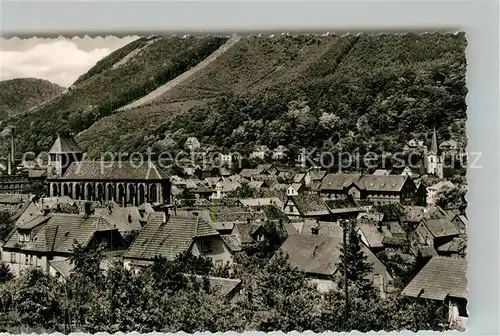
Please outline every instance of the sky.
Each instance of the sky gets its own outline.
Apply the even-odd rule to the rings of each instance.
[[[70,87],[75,80],[108,54],[138,38],[137,36],[131,36],[119,38],[113,36],[92,38],[86,37],[63,38],[38,38],[22,39],[16,38],[0,39],[0,61],[1,67],[0,80],[30,77],[44,79],[64,87]]]

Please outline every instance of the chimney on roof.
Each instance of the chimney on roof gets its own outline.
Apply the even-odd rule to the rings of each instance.
[[[167,222],[169,218],[169,208],[167,207],[163,207],[163,224],[167,223]]]
[[[90,216],[91,214],[91,204],[90,202],[86,202],[84,206],[84,213],[86,217]]]
[[[50,209],[46,207],[47,208],[44,208],[42,209],[44,217],[45,216],[46,216],[50,213]]]
[[[112,212],[112,208],[111,204],[108,204],[108,213],[111,214],[112,214],[113,210]]]
[[[320,225],[319,220],[316,220],[316,222],[313,226],[312,224],[311,230],[311,234],[314,235],[318,235],[319,233]]]

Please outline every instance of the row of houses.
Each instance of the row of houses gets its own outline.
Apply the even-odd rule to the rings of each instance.
[[[287,157],[288,150],[285,146],[281,145],[278,146],[271,151],[268,146],[264,145],[256,145],[253,150],[248,157],[255,159],[259,159],[263,160],[267,158],[268,154],[273,160],[280,160]],[[195,137],[189,137],[185,143],[184,148],[190,152],[198,151],[202,146],[199,140]],[[219,159],[221,163],[225,163],[231,166],[233,162],[233,156],[229,153],[219,153]]]
[[[175,208],[158,212],[152,204],[145,204],[139,207],[121,207],[117,204],[96,202],[92,203],[73,200],[69,198],[43,199],[29,203],[28,207],[23,207],[22,214],[16,219],[16,229],[7,238],[3,247],[4,254],[1,260],[14,262],[13,270],[20,273],[23,258],[30,258],[20,250],[35,252],[56,252],[67,253],[74,239],[82,240],[73,236],[83,228],[93,230],[82,234],[108,237],[111,250],[124,248],[122,238],[133,232],[146,233],[151,230],[154,237],[146,238],[139,245],[144,247],[140,255],[130,255],[131,258],[151,260],[157,248],[145,246],[146,242],[153,244],[152,238],[158,239],[159,228],[167,229],[169,239],[176,239],[170,226],[181,227],[181,233],[190,231],[184,225],[191,225],[195,233],[191,238],[210,236],[216,231],[222,240],[215,244],[213,260],[216,264],[231,262],[226,253],[239,251],[246,242],[263,240],[259,231],[268,219],[263,210],[267,207],[273,207],[283,214],[284,219],[281,223],[288,233],[293,235],[303,231],[304,223],[330,223],[326,226],[338,225],[340,220],[352,220],[357,223],[357,230],[363,242],[374,254],[384,249],[392,249],[415,254],[420,251],[427,256],[439,255],[458,257],[465,255],[467,218],[459,213],[448,213],[439,208],[431,213],[423,207],[392,204],[375,206],[348,198],[344,200],[324,199],[317,195],[289,196],[283,204],[279,198],[242,199],[229,206],[193,206],[187,209]],[[198,253],[211,250],[200,246],[194,251]],[[42,238],[37,237],[41,227],[50,228],[41,232]],[[44,261],[44,268],[48,268],[49,258]],[[185,246],[171,242],[165,245]],[[34,258],[35,265],[43,257]],[[89,237],[83,243],[90,244]],[[48,238],[47,232],[55,235]],[[57,234],[62,235],[64,230],[64,235],[56,239]],[[189,220],[196,220],[197,226]],[[43,245],[48,242],[51,247]],[[65,245],[61,250],[59,244]],[[111,232],[116,229],[118,234]]]
[[[324,170],[312,167],[305,172],[294,173],[289,171],[280,171],[272,165],[260,165],[253,169],[244,169],[238,174],[226,176],[211,176],[203,179],[183,178],[176,176],[171,176],[172,194],[176,196],[180,195],[184,190],[188,190],[201,198],[214,199],[221,199],[245,184],[254,190],[271,191],[283,191],[288,196],[311,194],[321,195],[333,199],[344,198],[348,196],[358,200],[368,200],[376,204],[395,203],[426,205],[427,190],[422,183],[405,174],[399,175],[391,175],[344,173],[329,174]]]
[[[374,265],[371,277],[381,296],[386,297],[393,294],[393,274],[376,255],[383,249],[411,254],[420,251],[433,251],[425,255],[435,260],[462,259],[466,245],[465,230],[467,223],[465,216],[450,213],[438,208],[438,213],[428,213],[424,207],[406,206],[397,204],[375,205],[350,198],[344,200],[323,198],[318,195],[309,195],[288,196],[283,204],[279,198],[261,198],[241,199],[229,206],[220,205],[213,207],[200,206],[182,207],[158,206],[146,203],[140,206],[122,207],[118,204],[72,200],[68,197],[46,198],[30,202],[16,221],[15,228],[6,239],[1,252],[2,262],[8,263],[12,271],[17,275],[25,268],[38,267],[51,274],[67,276],[73,267],[69,262],[74,240],[85,246],[104,246],[108,260],[101,265],[103,269],[108,268],[113,259],[117,259],[130,269],[138,270],[152,264],[154,257],[160,255],[170,259],[183,252],[210,258],[215,266],[231,265],[235,254],[250,246],[266,239],[264,227],[270,223],[287,232],[287,237],[280,249],[288,255],[291,263],[306,274],[311,282],[316,284],[320,291],[333,289],[342,239],[343,229],[339,221],[352,219],[363,243],[363,250],[369,261]],[[264,210],[270,206],[282,213],[279,220],[270,220]],[[135,231],[136,237],[127,244],[127,235]],[[237,280],[233,283],[232,295],[237,293]],[[460,309],[455,305],[452,310]],[[415,292],[408,290],[409,295]]]

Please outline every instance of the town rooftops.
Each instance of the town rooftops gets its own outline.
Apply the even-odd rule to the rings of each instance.
[[[303,185],[299,183],[293,183],[289,186],[292,187],[296,192],[297,190],[297,192],[301,190]]]
[[[47,172],[46,170],[38,169],[28,169],[28,177],[32,179],[40,178],[45,177]]]
[[[226,296],[231,295],[237,288],[241,283],[241,279],[234,279],[217,277],[213,277],[209,276],[208,279],[209,285],[211,290],[218,291],[222,294]],[[197,275],[194,276],[198,281],[202,281],[204,277]]]
[[[309,216],[326,215],[331,214],[324,200],[319,195],[311,194],[307,194],[309,195],[289,196],[290,200],[294,203],[297,209],[302,216]]]
[[[359,212],[363,210],[358,206],[354,200],[347,198],[345,199],[329,199],[324,201],[331,213],[338,213],[355,212]]]
[[[74,267],[75,266],[71,264],[70,260],[66,258],[66,259],[55,260],[51,260],[49,261],[49,265],[57,272],[62,276],[65,278],[69,277]],[[100,263],[100,269],[104,271],[106,271],[110,268],[111,264],[110,260],[106,259],[103,259]]]
[[[452,240],[438,247],[438,251],[441,252],[459,253],[464,251],[467,247],[467,238],[463,237],[454,237]]]
[[[297,235],[291,234],[285,241],[280,249],[289,256],[289,261],[291,265],[306,273],[320,275],[333,275],[337,270],[337,264],[339,263],[340,251],[342,244],[342,234],[337,234],[328,236],[320,234],[316,235]],[[373,264],[373,272],[376,274],[383,274],[386,279],[392,279],[385,267],[377,257],[366,247],[362,244],[362,249],[367,257],[367,261]]]
[[[429,230],[435,238],[448,236],[459,235],[460,233],[456,226],[452,223],[450,219],[446,217],[441,218],[423,219],[422,222]]]
[[[207,236],[219,236],[219,233],[207,222],[198,217],[183,217],[170,215],[164,224],[164,213],[160,212],[156,212],[151,214],[146,225],[144,226],[123,257],[125,258],[151,260],[156,256],[162,256],[170,260],[175,259],[179,254],[189,250],[195,238]]]
[[[252,243],[255,242],[254,238],[251,236],[253,235],[262,227],[262,223],[235,223],[236,234],[239,236],[241,243],[246,244]]]
[[[360,224],[359,229],[362,233],[365,238],[369,248],[376,248],[383,247],[383,246],[382,242],[384,238],[384,234],[380,231],[377,228],[373,223],[369,223],[368,221],[364,221],[362,222],[364,223]]]
[[[201,215],[208,221],[214,223],[224,222],[226,223],[249,222],[262,221],[266,219],[265,214],[261,211],[254,211],[250,209],[242,207],[233,207],[215,206],[208,211],[203,212]]]
[[[293,183],[298,184],[300,184],[304,179],[306,175],[305,173],[299,173],[295,175],[293,179]]]
[[[427,299],[443,300],[448,296],[458,298],[467,298],[467,278],[466,273],[468,264],[466,259],[435,256],[428,262],[402,292],[405,296],[419,297]]]
[[[242,185],[238,182],[233,182],[229,180],[223,180],[225,181],[220,181],[216,183],[216,189],[221,191],[224,192],[229,192],[235,190]]]
[[[153,162],[135,162],[126,160],[121,162],[103,161],[81,161],[71,163],[64,175],[58,179],[67,180],[90,180],[94,181],[105,180],[163,180],[164,178]]]
[[[303,224],[300,230],[299,234],[304,235],[312,235],[312,228],[318,229],[318,235],[331,236],[329,237],[336,236],[341,237],[343,232],[342,228],[338,222],[327,222],[319,221],[308,219],[306,219]],[[295,232],[296,233],[297,229]]]
[[[246,168],[242,170],[241,171],[239,174],[240,176],[245,177],[251,177],[251,176],[259,173],[260,172],[256,172],[254,169]]]
[[[335,238],[324,235],[289,235],[286,240],[280,248],[284,253],[288,254],[290,264],[302,271],[308,273],[324,275],[332,275],[336,272],[340,254],[339,248],[342,241],[341,238]]]
[[[250,198],[240,199],[239,201],[243,206],[252,207],[257,207],[269,205],[281,205],[281,200],[277,197],[268,197],[266,198]]]
[[[73,137],[69,137],[58,135],[57,139],[56,140],[51,148],[49,152],[51,154],[74,153],[82,153],[82,151],[76,142]]]
[[[373,174],[373,175],[378,176],[386,176],[391,174],[391,170],[383,169],[376,169]]]
[[[232,252],[237,252],[241,251],[242,248],[240,239],[236,235],[232,234],[228,234],[224,235],[221,235],[221,237],[224,242],[229,248]]]
[[[74,240],[83,245],[87,244],[93,236],[95,232],[104,231],[116,230],[115,227],[100,216],[85,216],[77,214],[58,214],[40,215],[23,225],[20,229],[31,229],[39,225],[41,226],[30,242],[20,243],[19,238],[18,230],[13,230],[3,248],[19,248],[22,250],[26,250],[42,252],[54,252],[69,253],[72,249]]]
[[[409,222],[419,222],[425,217],[426,213],[426,207],[420,206],[404,206],[404,213],[401,218],[401,220]]]
[[[106,220],[117,228],[120,232],[137,231],[141,229],[140,220],[141,222],[142,217],[137,207],[129,207],[111,206],[111,205],[106,208],[99,208],[95,209],[95,213],[98,214]]]
[[[321,181],[325,176],[327,172],[325,170],[321,170],[316,168],[311,168],[308,172],[310,177],[312,181]]]
[[[31,197],[29,194],[0,194],[0,204],[21,204],[30,201]]]
[[[347,187],[354,182],[359,180],[362,174],[327,174],[322,181],[321,190],[343,191]]]
[[[436,190],[436,191],[446,187],[449,188],[455,188],[455,185],[451,182],[447,180],[445,180],[437,183],[427,188],[429,190]]]
[[[408,177],[399,175],[372,175],[350,174],[327,174],[322,182],[321,190],[328,191],[342,191],[354,183],[360,191],[361,190],[373,191],[400,192]]]

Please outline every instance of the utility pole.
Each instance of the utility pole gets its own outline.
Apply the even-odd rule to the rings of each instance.
[[[349,228],[349,220],[341,220],[343,231],[343,244],[344,254],[343,258],[344,270],[344,289],[345,303],[344,320],[344,324],[347,323],[349,311],[348,290],[348,276],[347,274],[348,270],[347,265],[348,261],[347,256],[347,231]]]

